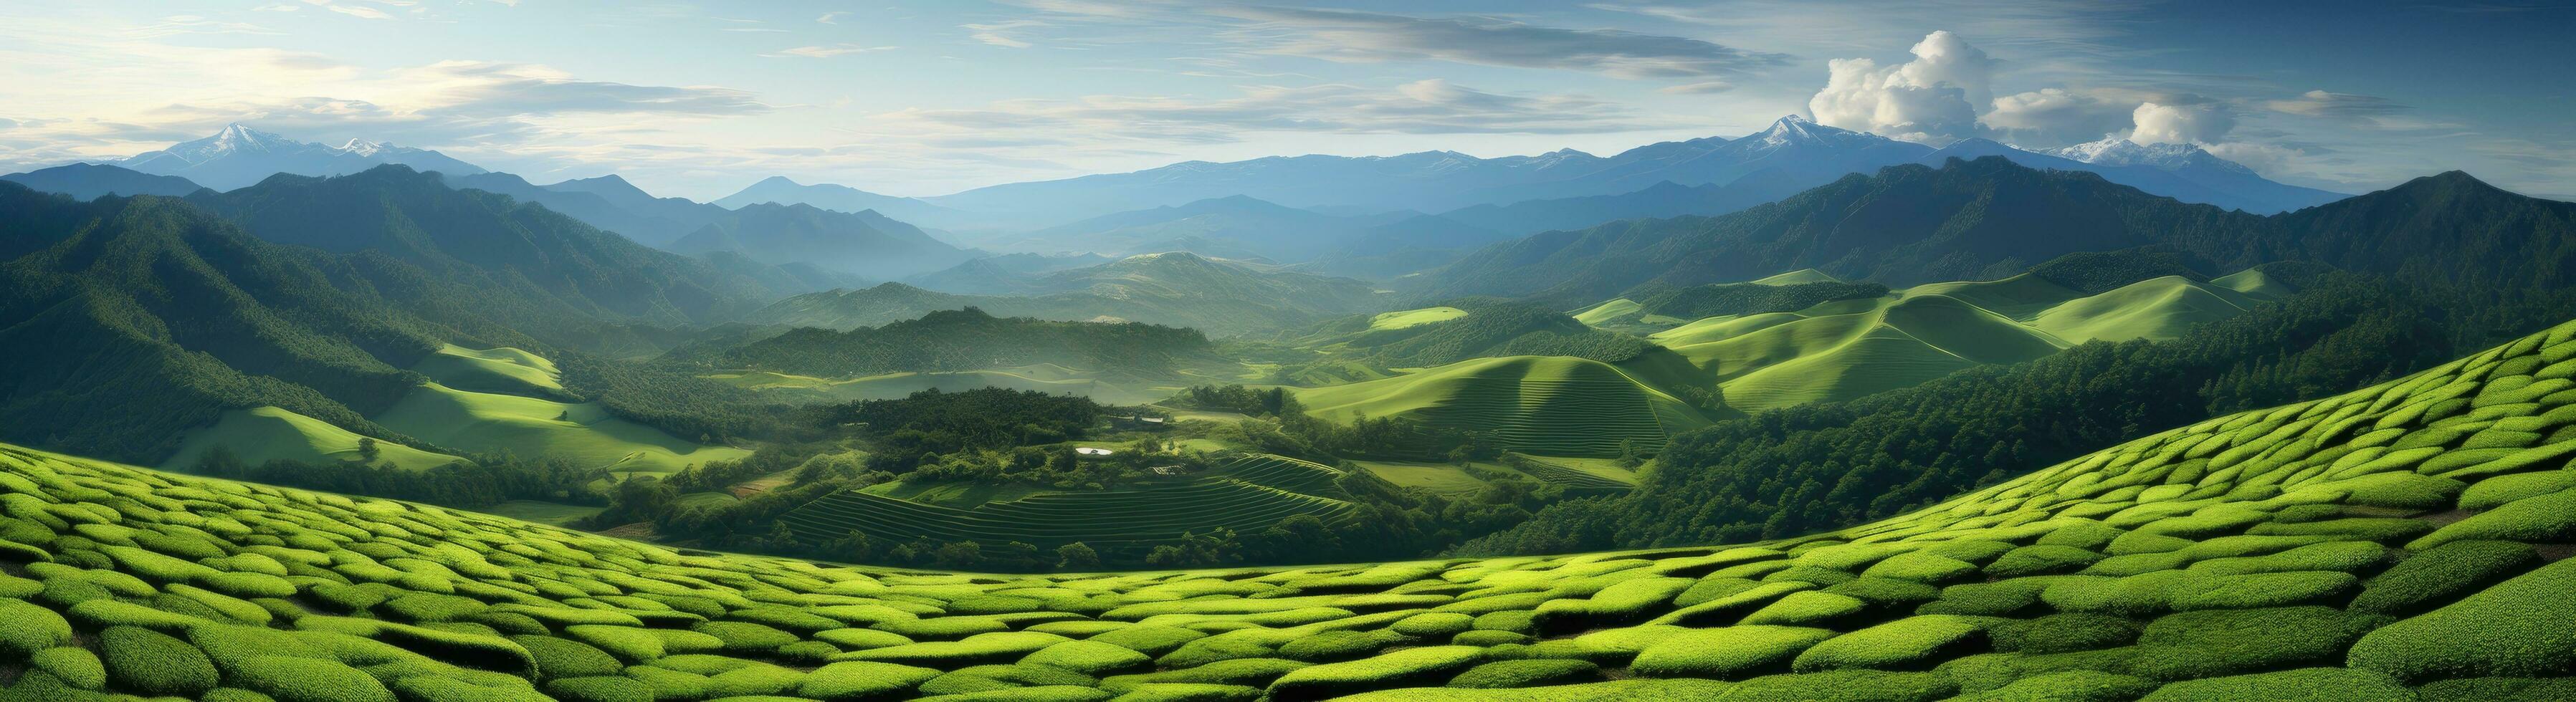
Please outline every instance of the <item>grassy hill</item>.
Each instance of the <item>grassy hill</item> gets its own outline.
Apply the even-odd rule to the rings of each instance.
[[[692,699],[755,695],[823,701],[981,693],[1019,699],[1321,699],[1953,699],[2560,699],[2576,693],[2576,639],[2568,638],[2576,485],[2562,466],[2576,445],[2576,323],[2419,373],[2332,398],[2228,415],[2121,444],[1903,516],[1834,532],[1738,546],[1281,569],[1013,576],[911,572],[671,550],[480,514],[180,476],[14,448],[0,449],[0,559],[11,563],[0,583],[0,659],[15,676],[0,697],[46,699],[112,693],[293,699]]]
[[[517,348],[470,349],[450,344],[425,357],[410,369],[427,379],[367,418],[371,424],[446,450],[478,454],[507,453],[521,458],[560,457],[581,468],[603,468],[620,473],[666,473],[709,461],[739,459],[751,452],[734,447],[702,445],[611,414],[600,403],[571,399],[560,382],[561,372],[552,360]],[[275,406],[226,411],[210,426],[188,431],[178,450],[161,464],[170,469],[190,469],[218,446],[252,466],[278,458],[314,465],[357,459],[360,434]],[[378,440],[379,457],[371,464],[418,470],[467,459]]]
[[[616,473],[666,473],[715,460],[736,460],[749,455],[751,451],[731,447],[702,445],[611,415],[595,402],[570,403],[536,397],[462,390],[430,382],[410,392],[390,408],[373,418],[380,423],[438,445],[480,452],[508,452],[522,456],[561,457],[583,467],[605,467]]]
[[[2169,276],[2140,281],[2089,296],[2028,273],[1998,280],[1927,284],[1877,297],[1835,300],[1792,312],[1769,312],[1704,318],[1647,336],[1714,378],[1729,411],[1751,413],[1817,401],[1843,400],[1911,386],[1969,367],[2028,361],[2086,341],[2164,340],[2175,338],[2194,325],[2229,318],[2264,300],[2277,299],[2288,286],[2272,283],[2245,293],[2219,283]]]
[[[225,411],[214,425],[189,431],[176,452],[161,464],[164,469],[185,470],[196,467],[212,450],[220,447],[248,465],[257,465],[280,459],[311,465],[363,460],[359,445],[364,437],[326,422],[276,407],[258,407],[249,409]],[[376,441],[378,456],[370,464],[406,470],[419,470],[468,460],[460,457],[418,449],[387,441]]]
[[[1708,421],[1689,405],[1607,363],[1572,357],[1514,356],[1475,359],[1385,379],[1297,391],[1297,397],[1313,416],[1341,422],[1360,417],[1405,417],[1434,426],[1492,433],[1497,445],[1509,450],[1548,455],[1616,455],[1624,445],[1646,452],[1661,446],[1671,433],[1703,425]]]

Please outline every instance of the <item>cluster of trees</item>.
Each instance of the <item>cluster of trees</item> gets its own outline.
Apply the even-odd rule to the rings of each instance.
[[[1102,490],[1145,478],[1152,467],[1177,467],[1188,473],[1206,468],[1206,460],[1194,454],[1166,452],[1162,443],[1148,436],[1106,456],[1081,456],[1072,444],[1059,444],[1050,448],[1022,446],[1006,451],[972,451],[949,454],[916,466],[905,479],[928,482],[972,482],[992,484],[1020,484],[1059,489]]]
[[[610,414],[703,443],[724,443],[748,439],[793,439],[809,433],[792,424],[790,406],[762,401],[750,391],[669,368],[601,358],[577,352],[559,352],[551,357],[561,374],[561,382],[570,393],[597,402]]]
[[[1697,319],[1715,316],[1742,315],[1797,311],[1822,303],[1840,300],[1873,298],[1888,295],[1889,289],[1883,284],[1821,281],[1787,285],[1772,285],[1752,283],[1709,284],[1670,289],[1650,295],[1640,301],[1640,306],[1649,313],[1684,319]]]
[[[872,400],[807,408],[805,424],[829,431],[855,431],[874,438],[869,468],[906,473],[924,462],[961,451],[1059,443],[1083,438],[1108,410],[1088,397],[986,387],[953,393],[931,388],[900,399]]]
[[[1968,370],[1916,387],[1841,403],[1822,403],[1783,409],[1676,436],[1660,456],[1661,466],[1628,496],[1574,500],[1542,510],[1531,522],[1457,548],[1453,553],[1479,555],[1738,542],[1808,533],[1887,517],[2135,437],[2223,413],[2347,391],[2447,360],[2460,348],[2443,332],[2441,307],[2379,279],[2337,273],[2314,280],[2302,294],[2199,329],[2176,342],[2091,343],[2031,363]]]
[[[1018,366],[1042,362],[1062,362],[1142,373],[1167,373],[1177,358],[1208,353],[1210,342],[1198,330],[1129,322],[1068,322],[1021,318],[998,318],[972,306],[957,310],[932,311],[917,319],[843,331],[806,327],[732,348],[721,355],[722,365],[834,377],[858,376],[907,371],[935,372]]]
[[[527,461],[508,454],[473,456],[470,462],[452,463],[423,470],[405,470],[386,465],[374,465],[375,439],[361,439],[362,460],[314,463],[277,459],[254,465],[246,462],[224,447],[214,447],[202,456],[192,471],[208,476],[343,493],[416,501],[468,509],[481,508],[511,500],[522,499],[581,505],[601,505],[607,500],[590,489],[589,484],[608,475],[604,469],[582,469],[559,456]]]

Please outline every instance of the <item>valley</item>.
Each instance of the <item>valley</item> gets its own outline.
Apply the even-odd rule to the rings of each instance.
[[[2568,124],[2539,100],[2568,8],[2508,2],[2492,7],[1973,6],[1047,2],[695,6],[316,1],[171,10],[104,4],[1,8],[0,221],[0,702],[1214,702],[1795,701],[1880,702],[2531,701],[2576,695],[2576,204],[2567,194]]]

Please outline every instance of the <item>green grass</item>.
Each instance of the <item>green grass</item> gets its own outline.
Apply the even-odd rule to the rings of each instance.
[[[1360,417],[1405,417],[1436,426],[1491,432],[1497,445],[1509,450],[1542,455],[1615,456],[1625,444],[1644,452],[1661,448],[1671,433],[1705,425],[1707,420],[1686,404],[1611,365],[1579,358],[1517,356],[1475,359],[1386,379],[1298,391],[1298,398],[1314,416],[1344,422]]]
[[[1455,319],[1466,316],[1466,311],[1455,307],[1437,306],[1381,313],[1371,317],[1369,329],[1402,329],[1427,324]]]
[[[412,370],[450,387],[507,394],[545,395],[563,392],[560,371],[549,359],[516,348],[504,347],[487,350],[473,350],[449,344],[413,366]]]
[[[562,525],[586,518],[604,511],[604,507],[571,505],[527,500],[513,500],[499,504],[483,507],[479,511],[540,524]]]
[[[186,470],[195,466],[213,449],[221,446],[248,465],[258,465],[274,459],[316,464],[360,460],[360,435],[322,421],[273,406],[225,411],[215,425],[189,432],[178,452],[162,464],[166,469]],[[466,460],[455,456],[422,450],[379,439],[377,464],[408,470],[421,470]]]
[[[2418,374],[2336,397],[2215,418],[2112,447],[1874,524],[1740,547],[1216,571],[1019,575],[949,574],[682,551],[471,512],[185,476],[0,446],[0,537],[20,547],[0,550],[0,699],[159,694],[224,699],[222,689],[251,690],[278,699],[723,699],[899,699],[955,692],[1093,699],[1134,692],[1142,699],[1310,699],[1358,693],[1364,699],[2407,699],[2562,697],[2576,663],[2576,568],[2554,530],[2502,529],[2418,551],[2409,542],[2459,518],[2453,505],[2401,507],[2455,492],[2443,484],[2368,475],[2441,473],[2476,495],[2482,482],[2561,468],[2510,452],[2456,465],[2350,458],[2350,442],[2455,450],[2475,434],[2462,421],[2523,424],[2576,402],[2576,393],[2522,398],[2523,375],[2576,356],[2576,323]],[[2551,491],[2470,514],[2539,518],[2508,509]],[[1546,685],[1496,691],[1451,685]]]
[[[1392,461],[1358,460],[1351,463],[1376,476],[1400,487],[1425,489],[1436,493],[1451,494],[1471,493],[1482,489],[1487,485],[1487,481],[1454,464]]]
[[[700,445],[609,414],[594,403],[567,403],[534,397],[465,391],[432,382],[411,392],[374,420],[386,427],[443,446],[486,452],[508,451],[521,456],[561,457],[584,467],[603,467],[619,473],[670,473],[689,465],[747,457],[751,451],[732,447]]]
[[[1750,282],[1765,285],[1792,285],[1821,282],[1844,282],[1837,278],[1813,268],[1809,268],[1777,274]]]

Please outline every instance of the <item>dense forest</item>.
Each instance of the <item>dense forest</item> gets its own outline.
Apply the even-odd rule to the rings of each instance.
[[[972,306],[961,309],[934,311],[915,319],[843,331],[806,327],[725,350],[709,361],[722,366],[831,377],[861,376],[903,371],[933,372],[1015,367],[1037,363],[1058,363],[1084,368],[1155,374],[1168,372],[1177,359],[1206,355],[1211,345],[1198,330],[1128,322],[1063,322],[1021,317],[996,317]]]

